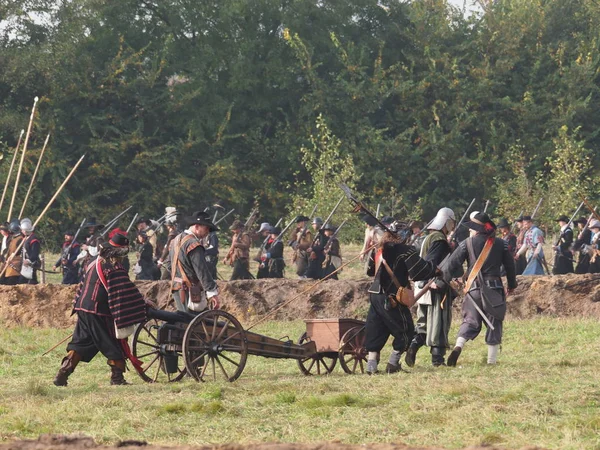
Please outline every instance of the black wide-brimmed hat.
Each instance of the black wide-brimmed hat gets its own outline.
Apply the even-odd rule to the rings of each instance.
[[[465,222],[465,226],[480,233],[490,234],[497,229],[495,224],[489,217],[486,213],[479,212],[469,220],[471,221]]]
[[[95,227],[100,229],[101,228],[105,225],[98,222],[97,222],[95,217],[91,217],[85,225],[85,228]]]
[[[269,233],[271,234],[278,235],[281,233],[281,228],[279,227],[270,227]]]
[[[192,215],[185,218],[184,221],[186,227],[189,227],[193,225],[203,225],[208,227],[210,232],[220,231],[219,229],[210,219],[208,213],[201,211],[195,211]]]
[[[497,225],[498,228],[510,228],[510,225],[506,218],[501,218],[503,219],[500,219]]]
[[[556,222],[562,222],[560,221],[567,223],[569,222],[569,218],[565,215],[560,215],[556,220]]]
[[[526,215],[522,217],[522,221],[532,221],[532,217],[530,215]]]
[[[523,222],[523,216],[519,216],[516,220],[515,218],[515,222],[519,223]]]
[[[377,220],[372,216],[367,214],[363,216],[361,218],[366,224],[370,226],[374,226],[377,225]]]
[[[585,225],[587,222],[587,218],[583,217],[579,217],[578,219],[573,220],[573,224],[580,224]]]
[[[303,215],[300,215],[296,217],[294,223],[306,222],[310,221],[310,217],[309,219],[308,217]]]

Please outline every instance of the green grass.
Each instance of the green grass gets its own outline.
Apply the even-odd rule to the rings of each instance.
[[[53,386],[52,381],[65,350],[57,350],[43,358],[40,354],[67,334],[68,330],[2,329],[0,336],[0,440],[35,437],[42,433],[84,433],[105,444],[126,439],[138,439],[160,444],[193,444],[338,441],[349,443],[396,443],[454,448],[480,444],[517,448],[528,445],[565,449],[600,448],[600,358],[600,329],[596,320],[539,319],[506,322],[503,349],[497,366],[485,365],[486,348],[481,337],[467,344],[456,368],[432,368],[425,348],[418,355],[416,367],[409,373],[369,376],[344,374],[338,365],[331,375],[323,377],[303,377],[294,360],[271,360],[250,355],[242,376],[236,382],[199,383],[186,379],[179,383],[153,385],[144,383],[132,371],[126,375],[132,386],[109,387],[109,369],[101,356],[77,368],[66,389]],[[266,323],[256,331],[271,336],[299,336],[304,329],[303,321]],[[382,369],[390,350],[388,346],[382,356]]]

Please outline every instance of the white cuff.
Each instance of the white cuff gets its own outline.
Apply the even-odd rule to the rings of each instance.
[[[98,249],[99,248],[95,247],[88,246],[88,254],[89,252],[90,256],[95,257],[98,253]]]
[[[218,289],[216,289],[212,290],[206,291],[206,295],[207,299],[209,299],[213,297],[218,295]]]

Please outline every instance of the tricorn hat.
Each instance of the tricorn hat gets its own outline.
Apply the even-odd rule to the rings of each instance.
[[[208,227],[210,232],[220,231],[216,225],[212,223],[207,213],[203,211],[195,211],[192,215],[185,218],[185,223],[187,227],[198,224],[199,225],[203,225]]]
[[[472,217],[470,221],[465,222],[465,225],[469,228],[478,232],[478,233],[489,234],[496,230],[496,225],[494,224],[486,213],[479,213]]]
[[[560,215],[556,220],[556,222],[562,222],[560,221],[567,223],[569,222],[569,218],[565,215]]]
[[[244,228],[244,225],[240,220],[236,219],[232,224],[229,229],[232,231],[234,231],[239,230]]]
[[[510,228],[510,225],[507,219],[505,218],[501,218],[498,223],[497,226],[499,228]]]
[[[294,223],[306,222],[310,220],[307,216],[301,215],[300,215],[296,217]]]

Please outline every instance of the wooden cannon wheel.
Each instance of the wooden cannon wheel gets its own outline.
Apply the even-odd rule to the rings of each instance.
[[[222,376],[228,381],[234,381],[240,376],[246,364],[248,349],[246,334],[240,323],[233,315],[221,310],[212,310],[201,313],[193,319],[186,329],[183,341],[183,352],[188,373],[198,381],[215,381]]]
[[[170,352],[177,355],[177,367],[175,373],[168,373],[165,360],[165,349],[161,347],[159,342],[158,331],[163,322],[156,319],[149,319],[138,326],[133,336],[132,347],[132,353],[136,357],[143,363],[142,367],[142,371],[138,373],[143,380],[147,382],[175,382],[180,380],[186,375],[186,370],[180,344],[177,350]]]
[[[340,364],[344,371],[349,374],[353,374],[359,372],[364,374],[367,361],[367,353],[365,346],[365,341],[366,337],[365,326],[357,326],[348,330],[342,337],[340,341],[339,358]]]
[[[336,352],[318,352],[306,358],[297,360],[298,365],[302,373],[306,375],[326,375],[331,373],[335,367],[338,358]],[[301,335],[301,336],[298,342],[299,346],[311,340],[306,332]]]

